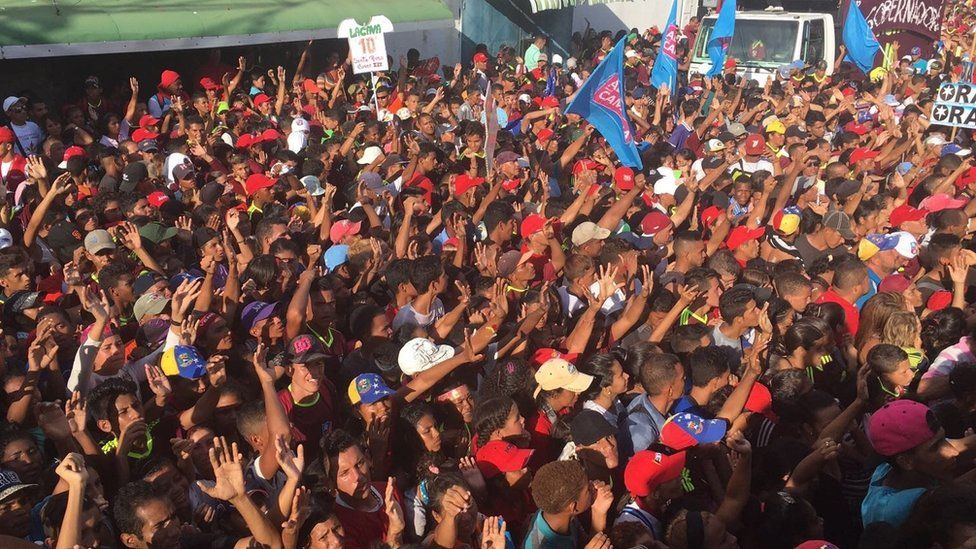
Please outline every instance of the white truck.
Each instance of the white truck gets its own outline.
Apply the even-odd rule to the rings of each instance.
[[[826,61],[828,73],[832,72],[836,53],[836,35],[833,15],[825,13],[788,12],[779,10],[737,12],[734,33],[727,55],[735,58],[737,65],[736,73],[746,79],[753,79],[763,84],[780,68],[796,60],[802,60],[811,67],[821,60]],[[711,61],[705,49],[717,19],[717,14],[703,17],[692,51],[690,73],[704,74],[711,68]]]

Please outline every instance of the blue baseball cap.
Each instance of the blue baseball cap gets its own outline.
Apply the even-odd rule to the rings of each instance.
[[[365,373],[358,376],[351,381],[348,390],[348,395],[351,403],[355,405],[361,402],[367,404],[372,404],[394,394],[394,391],[388,387],[379,375],[371,373]]]
[[[728,425],[725,420],[705,420],[695,414],[687,413],[678,413],[667,420],[661,431],[660,442],[666,446],[675,450],[681,450],[699,445],[719,442],[724,438]]]
[[[186,272],[182,272],[172,276],[169,280],[169,284],[170,290],[175,292],[182,282],[186,281],[192,281],[203,278]]]
[[[348,245],[343,245],[333,245],[324,253],[323,258],[325,264],[330,273],[335,271],[340,266],[347,262],[349,249]]]
[[[904,175],[908,173],[913,167],[913,163],[905,161],[907,162],[902,162],[897,165],[896,169],[900,175]]]
[[[246,305],[243,310],[241,316],[241,321],[244,328],[249,331],[258,322],[272,316],[277,308],[278,302],[267,303],[267,302],[254,301]]]
[[[178,375],[186,379],[194,380],[206,375],[206,366],[207,362],[195,347],[183,345],[177,345],[164,352],[162,357],[160,366],[164,374],[168,376],[173,375]]]

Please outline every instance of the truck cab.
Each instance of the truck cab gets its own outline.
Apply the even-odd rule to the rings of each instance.
[[[826,60],[828,74],[832,72],[835,59],[835,29],[833,16],[825,13],[802,13],[764,10],[736,12],[735,30],[727,55],[735,58],[737,65],[736,73],[745,79],[753,79],[763,84],[781,67],[799,59],[811,66],[821,60]],[[718,15],[710,15],[703,18],[692,52],[690,72],[704,74],[711,68],[711,62],[706,47]]]

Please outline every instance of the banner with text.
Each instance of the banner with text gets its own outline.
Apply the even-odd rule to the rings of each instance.
[[[967,83],[945,83],[940,87],[935,105],[933,107],[931,121],[933,123],[951,127],[976,128],[976,85]]]
[[[390,70],[385,43],[384,33],[393,31],[393,25],[387,17],[381,16],[373,16],[367,24],[362,25],[353,19],[346,19],[340,23],[337,32],[338,38],[347,38],[350,51],[353,73],[358,74]]]
[[[857,3],[860,9],[879,42],[884,45],[899,41],[899,56],[907,55],[913,47],[920,47],[924,55],[929,56],[934,52],[933,42],[940,40],[943,4],[943,0],[863,0]]]

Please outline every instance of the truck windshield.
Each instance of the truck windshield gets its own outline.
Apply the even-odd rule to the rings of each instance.
[[[735,34],[730,45],[729,53],[740,65],[776,67],[793,62],[799,27],[798,21],[793,20],[755,19],[744,19],[740,18],[736,20]],[[694,61],[707,62],[709,58],[706,50],[706,46],[715,24],[715,18],[706,18],[702,23],[695,47]]]

